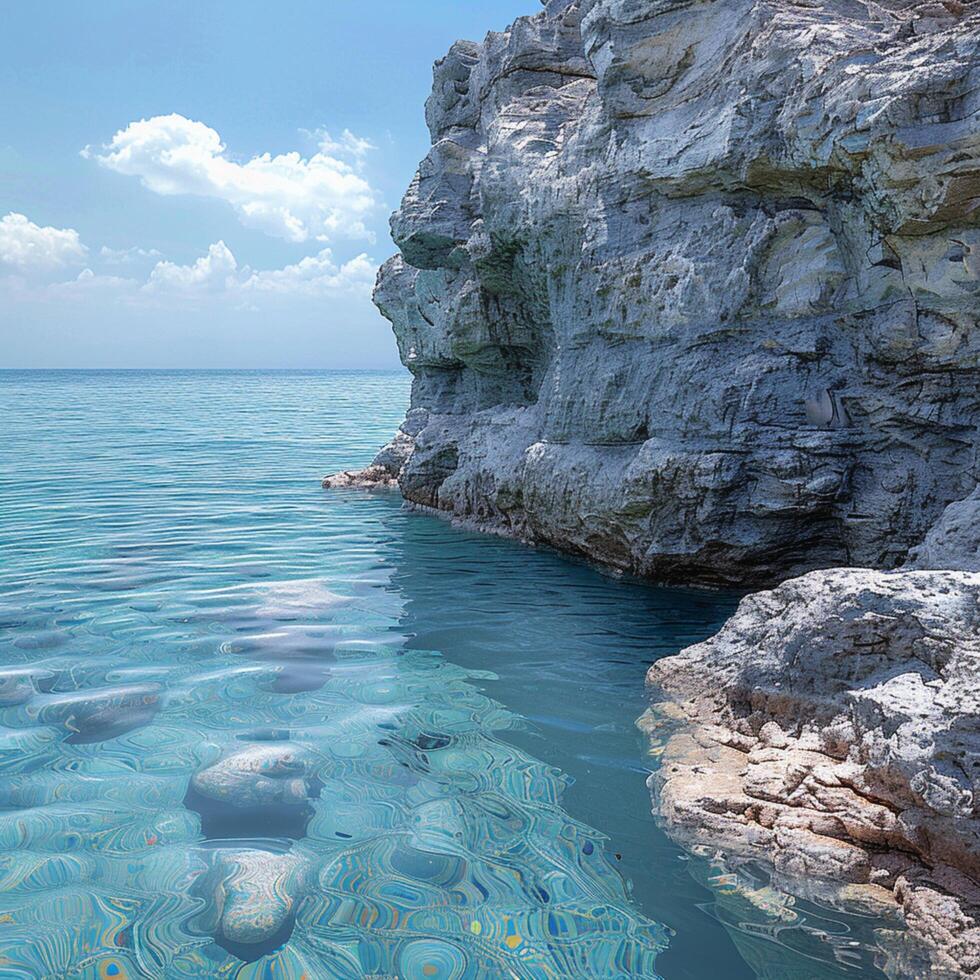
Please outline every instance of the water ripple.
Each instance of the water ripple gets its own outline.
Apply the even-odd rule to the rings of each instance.
[[[407,515],[393,497],[321,492],[317,476],[364,462],[399,423],[409,383],[398,373],[0,373],[0,553],[0,976],[15,978],[301,978],[655,977],[663,951],[676,976],[753,976],[733,947],[752,931],[791,950],[784,934],[721,916],[649,819],[641,742],[634,730],[647,660],[709,633],[731,604],[730,597],[647,589],[502,542],[459,533],[430,518]],[[798,956],[829,978],[852,968],[828,940],[827,957]],[[863,944],[856,963],[868,967],[871,944]]]

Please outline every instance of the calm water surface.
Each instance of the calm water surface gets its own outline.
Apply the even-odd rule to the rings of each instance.
[[[711,634],[732,608],[734,597],[621,582],[550,554],[455,530],[439,519],[406,513],[395,496],[321,491],[322,473],[365,463],[401,421],[409,379],[394,373],[0,372],[0,978],[628,977],[709,978],[873,976],[872,924],[777,899],[761,880],[682,855],[653,824],[644,778],[654,763],[633,723],[644,709],[643,677],[649,661]]]

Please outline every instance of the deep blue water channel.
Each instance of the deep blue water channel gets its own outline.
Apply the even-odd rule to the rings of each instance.
[[[441,520],[404,511],[396,495],[322,491],[323,473],[364,464],[396,428],[408,400],[407,376],[378,372],[0,372],[0,978],[525,977],[807,978],[873,975],[871,925],[771,895],[764,882],[682,854],[654,824],[644,779],[655,763],[634,723],[645,707],[644,674],[650,661],[713,633],[733,607],[734,596],[618,580],[552,554],[457,530]]]

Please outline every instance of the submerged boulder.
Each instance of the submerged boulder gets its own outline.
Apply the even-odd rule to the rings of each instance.
[[[61,725],[68,733],[67,742],[83,744],[107,741],[149,724],[160,710],[163,691],[162,685],[153,683],[114,686],[102,688],[85,688],[67,693],[47,694],[30,704],[41,723]]]
[[[204,797],[237,807],[253,807],[271,804],[304,804],[310,799],[312,790],[309,774],[310,759],[302,748],[288,743],[260,743],[251,745],[222,759],[213,765],[195,774],[192,779],[192,787]]]
[[[218,942],[235,950],[241,947],[257,946],[274,941],[280,944],[288,939],[287,931],[311,879],[312,862],[309,855],[297,852],[275,853],[259,850],[243,848],[239,849],[221,849],[209,854],[210,868],[203,881],[204,898],[209,903],[206,926]],[[245,949],[242,958],[252,959],[253,953]]]

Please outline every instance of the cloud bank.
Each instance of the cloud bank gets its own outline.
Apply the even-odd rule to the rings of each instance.
[[[318,131],[319,151],[305,159],[297,151],[273,156],[267,152],[241,163],[231,158],[217,131],[204,124],[174,113],[136,121],[119,131],[101,151],[88,147],[82,154],[116,173],[138,177],[146,188],[161,195],[193,195],[225,201],[234,208],[242,224],[297,244],[312,239],[323,242],[339,237],[372,239],[364,222],[379,207],[379,196],[359,170],[364,156],[373,146],[346,130],[338,141]]]
[[[91,255],[76,230],[37,226],[21,214],[11,213],[0,219],[0,284],[19,293],[22,298],[29,294],[39,299],[98,296],[102,302],[115,298],[130,303],[153,303],[162,300],[211,296],[236,303],[285,296],[324,297],[340,294],[368,296],[375,279],[375,262],[363,253],[341,264],[335,260],[330,247],[278,269],[256,270],[247,265],[242,266],[224,240],[213,243],[205,254],[186,266],[162,259],[156,261],[146,278],[99,272],[87,265],[75,278],[64,279],[66,267],[85,264]],[[94,254],[107,267],[119,266],[120,257],[157,258],[158,251],[139,249],[116,250],[103,247]]]
[[[0,263],[20,272],[56,270],[85,261],[88,249],[81,243],[78,232],[73,229],[62,229],[38,226],[22,214],[12,212],[0,219]]]

